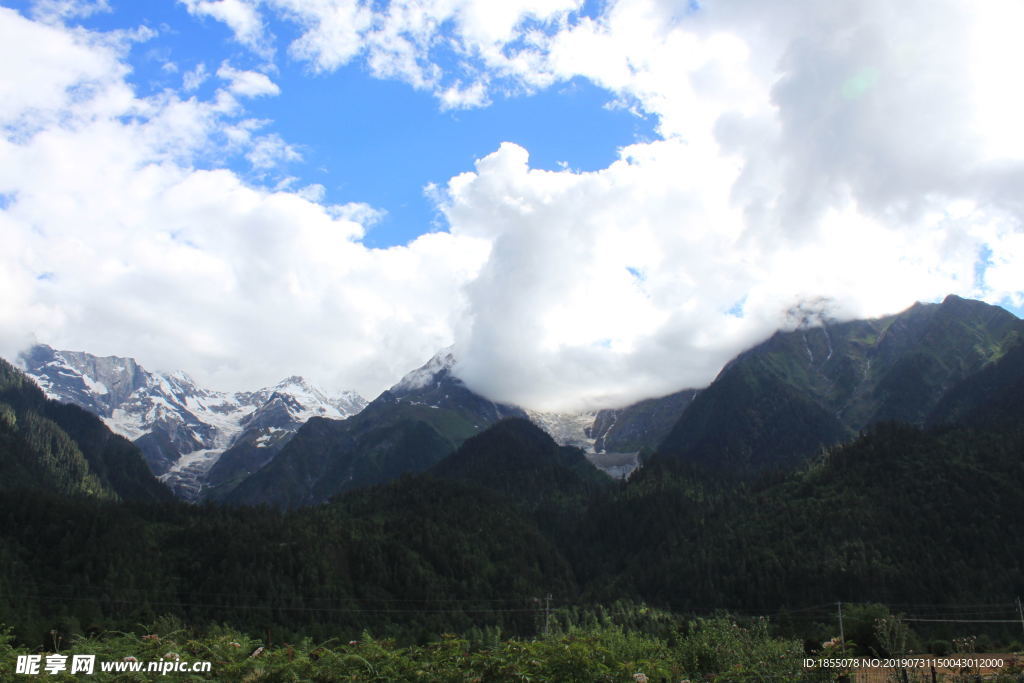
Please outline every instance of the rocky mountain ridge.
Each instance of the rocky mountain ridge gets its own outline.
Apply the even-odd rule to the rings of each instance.
[[[731,360],[707,388],[685,390],[618,409],[561,414],[536,412],[494,402],[472,391],[457,377],[458,365],[451,348],[443,350],[368,404],[352,394],[332,399],[296,376],[261,391],[227,395],[201,390],[184,373],[150,374],[129,358],[104,358],[34,346],[21,362],[49,394],[98,412],[115,431],[134,437],[155,472],[181,496],[193,500],[205,497],[236,503],[275,503],[291,507],[322,502],[339,493],[429,468],[474,435],[506,417],[527,417],[561,445],[579,447],[593,465],[620,479],[628,476],[650,456],[687,461],[724,471],[753,473],[765,469],[786,468],[881,421],[894,420],[922,425],[949,388],[987,367],[1024,337],[1024,323],[1002,308],[953,296],[938,304],[917,304],[903,312],[877,319],[841,322],[822,320],[778,333]]]
[[[43,390],[49,398],[77,405],[99,416],[114,431],[139,445],[151,470],[182,498],[197,500],[209,471],[225,451],[241,441],[250,444],[265,457],[271,457],[308,419],[315,416],[342,419],[360,411],[367,402],[353,391],[331,397],[299,376],[289,377],[276,385],[249,392],[221,392],[204,389],[183,372],[164,373],[148,371],[131,358],[113,356],[101,357],[82,352],[57,350],[45,345],[35,345],[18,356],[18,364]]]

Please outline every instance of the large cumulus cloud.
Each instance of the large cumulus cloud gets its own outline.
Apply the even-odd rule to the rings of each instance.
[[[145,35],[98,35],[66,28],[52,11],[44,25],[0,9],[5,96],[0,98],[0,222],[4,236],[0,322],[6,353],[29,337],[98,352],[132,353],[150,364],[184,368],[221,385],[256,385],[295,371],[372,395],[447,344],[454,343],[466,382],[489,397],[552,410],[613,405],[708,382],[733,354],[795,320],[790,311],[808,303],[832,318],[879,315],[952,292],[1020,306],[1024,301],[1024,202],[1024,101],[1014,83],[1024,52],[1012,29],[1024,18],[1016,1],[800,2],[618,0],[593,11],[573,2],[430,2],[188,0],[191,13],[224,21],[262,59],[294,59],[324,73],[358,62],[380,78],[396,78],[435,94],[441,107],[479,106],[581,76],[608,90],[610,103],[657,119],[659,139],[629,145],[606,169],[585,173],[531,169],[528,150],[509,141],[434,192],[448,230],[424,235],[405,246],[374,251],[361,242],[377,206],[323,206],[317,186],[290,191],[252,186],[217,163],[217,155],[237,155],[264,169],[300,153],[245,117],[243,97],[277,95],[271,74],[241,71],[225,61],[217,72],[224,85],[206,101],[171,92],[142,99],[125,83],[125,46]],[[299,34],[276,50],[269,19],[292,22]]]

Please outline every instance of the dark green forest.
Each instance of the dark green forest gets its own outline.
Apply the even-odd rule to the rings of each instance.
[[[365,630],[411,642],[488,627],[523,637],[538,632],[546,596],[568,622],[581,621],[600,604],[647,604],[685,615],[723,606],[745,613],[771,612],[837,601],[928,604],[1004,602],[1023,591],[1024,547],[1006,532],[1024,523],[1024,435],[1017,429],[980,431],[969,427],[926,430],[897,424],[879,425],[848,445],[833,448],[798,472],[742,482],[720,480],[674,462],[654,462],[627,485],[602,479],[581,467],[579,452],[559,447],[529,422],[511,419],[470,440],[438,470],[345,495],[329,504],[289,511],[268,507],[236,508],[168,502],[121,502],[100,496],[73,496],[25,490],[7,491],[0,501],[1,529],[0,617],[23,642],[41,642],[53,628],[65,633],[130,628],[168,614],[197,625],[226,623],[251,633],[293,637],[356,636]],[[524,457],[548,458],[540,466],[502,457],[512,443]]]

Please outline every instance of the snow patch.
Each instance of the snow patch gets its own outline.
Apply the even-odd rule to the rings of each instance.
[[[90,391],[98,395],[105,395],[110,392],[104,383],[95,380],[86,374],[81,375],[83,381]]]
[[[549,434],[556,443],[581,448],[585,453],[595,453],[595,439],[589,435],[597,414],[595,410],[578,413],[544,413],[527,410],[527,415],[532,422]]]
[[[558,444],[564,446],[573,446],[581,449],[592,464],[612,477],[619,479],[626,479],[638,466],[638,453],[612,453],[596,450],[596,439],[592,437],[594,424],[597,416],[596,410],[577,413],[544,413],[527,410],[527,415],[531,421],[546,432]]]

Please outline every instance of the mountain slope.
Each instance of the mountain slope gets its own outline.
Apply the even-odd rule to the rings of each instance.
[[[932,425],[947,424],[960,424],[972,426],[1012,428],[1019,425],[1020,410],[1024,403],[1024,340],[1007,350],[1003,357],[957,384],[943,397],[929,416],[928,423]]]
[[[139,448],[123,437],[114,433],[96,416],[76,406],[48,400],[46,415],[55,421],[78,446],[89,464],[92,471],[122,499],[128,501],[169,501],[174,497],[169,488],[152,475]]]
[[[383,393],[358,414],[344,421],[312,420],[297,433],[274,460],[229,491],[211,490],[212,498],[235,504],[267,503],[285,507],[295,507],[323,502],[340,493],[393,479],[404,473],[423,471],[453,451],[465,440],[496,421],[509,416],[525,416],[520,409],[492,402],[470,391],[453,373],[454,359],[449,352],[442,352]]]
[[[431,468],[428,472],[434,476],[471,482],[506,496],[517,503],[532,507],[559,500],[582,504],[597,492],[610,486],[611,479],[592,465],[579,448],[558,445],[549,435],[529,421],[521,418],[510,418],[498,422],[479,434],[465,441],[457,450]]]
[[[687,389],[662,397],[644,400],[620,409],[608,409],[599,411],[595,417],[592,431],[596,441],[595,446],[597,452],[637,452],[655,448],[668,435],[675,423],[701,390],[695,389]]]
[[[95,498],[6,489],[0,504],[0,611],[6,620],[34,624],[41,635],[67,618],[125,626],[152,618],[154,606],[196,624],[232,622],[254,629],[316,627],[325,639],[343,629],[394,634],[401,625],[455,631],[483,622],[509,627],[529,624],[528,599],[553,592],[556,600],[579,607],[633,599],[683,610],[722,607],[759,613],[845,601],[919,605],[992,604],[1023,590],[1024,546],[1014,542],[1013,531],[1024,525],[1024,400],[1024,350],[1009,338],[999,357],[947,390],[931,413],[956,417],[929,429],[885,420],[787,473],[764,473],[743,481],[707,475],[695,461],[680,460],[675,467],[646,467],[628,481],[613,484],[586,464],[579,450],[558,447],[537,428],[520,419],[500,420],[422,473],[350,493],[330,503],[287,512],[267,507],[239,509],[172,505],[118,505]],[[473,429],[474,414],[430,406],[406,392],[402,402],[389,393],[362,418],[339,421],[314,418],[296,436],[323,450],[285,471],[299,495],[282,503],[293,506],[328,494],[337,472],[380,472],[387,463],[423,463],[423,443],[445,428]],[[33,462],[1,448],[32,407],[46,403],[21,375],[0,369],[0,452],[0,470],[22,477]],[[344,453],[333,440],[339,434],[362,446],[380,445],[377,461]],[[832,629],[833,606],[799,613]],[[68,601],[42,600],[36,596],[68,596]],[[265,469],[294,458],[283,454]]]
[[[380,636],[415,638],[424,632],[462,631],[475,624],[490,623],[521,632],[531,632],[535,615],[526,600],[549,593],[569,597],[575,589],[571,569],[556,547],[535,527],[530,518],[493,493],[460,482],[410,477],[352,494],[334,504],[288,512],[267,508],[230,509],[177,505],[124,505],[18,491],[0,498],[0,585],[9,588],[0,595],[0,613],[6,623],[39,638],[55,627],[66,635],[69,623],[130,630],[168,613],[195,627],[228,623],[255,633],[271,629],[278,639],[313,637],[322,642],[343,634],[346,641],[368,631]]]
[[[188,376],[181,373],[170,375],[148,372],[129,357],[97,357],[84,352],[59,351],[45,345],[35,345],[18,357],[27,374],[36,380],[50,398],[79,406],[101,417],[113,429],[132,441],[158,429],[180,454],[215,447],[219,434],[218,427],[227,416],[241,408],[222,395],[200,389]]]
[[[846,601],[929,604],[951,602],[977,603],[1019,591],[1024,547],[1007,540],[1006,531],[1024,525],[1024,440],[1021,433],[967,429],[925,431],[902,423],[880,423],[850,443],[832,449],[810,466],[783,478],[763,476],[740,487],[662,468],[647,469],[630,481],[626,491],[613,502],[593,510],[575,541],[577,549],[569,555],[584,557],[582,578],[595,595],[630,594],[677,609],[715,605],[742,605],[751,610]]]
[[[70,495],[84,495],[101,498],[141,501],[169,501],[172,495],[148,470],[138,449],[125,439],[114,434],[95,416],[75,406],[65,405],[46,399],[41,390],[19,370],[0,358],[0,473],[0,487],[10,490],[17,489],[45,490]]]
[[[892,419],[921,425],[950,388],[1002,355],[1024,335],[1024,322],[999,307],[951,296],[940,304],[917,304],[901,314],[875,320],[855,321],[778,333],[730,362],[709,387],[694,398],[658,449],[661,461],[684,460],[720,471],[740,474],[793,465],[813,455],[823,447],[851,437],[867,426]]]
[[[803,467],[784,475],[762,475],[741,483],[725,478],[711,478],[695,463],[683,460],[670,467],[646,467],[609,503],[592,507],[568,551],[594,595],[625,591],[681,609],[712,604],[741,604],[755,610],[842,600],[932,603],[959,600],[973,602],[1020,590],[1024,553],[1020,544],[1006,541],[1006,531],[1024,523],[1024,344],[1017,343],[979,372],[957,384],[939,401],[931,427],[924,429],[904,423],[881,422],[847,443],[830,448]]]
[[[530,420],[548,434],[560,445],[581,448],[593,465],[618,480],[628,477],[646,456],[650,454],[665,438],[699,390],[687,389],[669,395],[640,401],[622,408],[574,413],[548,413],[526,410]]]

